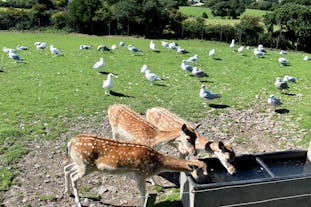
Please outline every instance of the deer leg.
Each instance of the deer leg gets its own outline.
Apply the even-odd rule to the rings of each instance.
[[[141,201],[142,206],[144,206],[145,200],[146,199],[145,195],[146,187],[145,180],[142,176],[136,175],[136,183],[139,190],[140,191]]]
[[[71,192],[69,188],[69,185],[70,173],[77,169],[75,163],[72,163],[64,167],[65,181],[65,192],[69,194],[70,196]]]
[[[77,168],[71,172],[70,176],[72,183],[72,187],[75,198],[75,201],[78,207],[82,207],[82,205],[80,201],[79,194],[78,196],[77,183],[78,179],[82,178],[85,173],[85,168]]]

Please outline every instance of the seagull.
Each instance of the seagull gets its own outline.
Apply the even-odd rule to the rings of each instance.
[[[168,48],[169,48],[169,43],[164,41],[162,41],[162,46]]]
[[[8,53],[11,51],[11,52],[16,53],[16,50],[9,48],[5,47],[4,46],[2,51]]]
[[[105,90],[105,94],[107,94],[109,93],[107,92],[108,90],[110,95],[110,87],[111,89],[113,85],[112,81],[112,77],[119,78],[111,73],[109,73],[107,79],[105,80],[103,80],[103,89]]]
[[[104,67],[105,63],[103,58],[100,58],[100,60],[96,62],[93,66],[94,69],[99,69],[103,67]]]
[[[186,60],[184,60],[186,59],[182,60],[181,67],[184,71],[192,72],[193,68],[191,65],[187,64]]]
[[[86,50],[91,49],[91,46],[89,45],[80,45],[79,49],[80,47],[80,50]]]
[[[215,56],[216,54],[215,49],[213,49],[209,51],[209,56]]]
[[[208,77],[207,73],[206,73],[202,70],[196,67],[193,67],[192,74],[197,77]]]
[[[287,85],[287,81],[281,81],[283,80],[279,77],[277,77],[274,84],[276,88],[280,90],[282,94],[283,90],[288,90],[289,88],[288,83]]]
[[[182,49],[179,45],[177,48],[177,52],[183,54],[190,53],[188,51],[183,48]]]
[[[145,74],[146,70],[148,70],[148,68],[146,64],[144,64],[141,68],[141,73]]]
[[[171,49],[177,50],[178,44],[175,42],[171,42],[173,43],[169,43],[168,47]]]
[[[141,52],[143,51],[139,49],[134,46],[133,47],[130,43],[130,45],[128,45],[128,50],[134,53]]]
[[[279,107],[282,103],[281,100],[273,95],[270,95],[267,101],[269,105],[270,105],[275,107],[275,110],[278,105]]]
[[[187,59],[187,62],[196,62],[199,58],[199,57],[196,53],[195,55]]]
[[[154,40],[151,40],[149,46],[149,48],[153,51],[155,51],[156,50],[156,46],[154,42],[152,41]]]
[[[265,53],[261,51],[260,51],[256,48],[254,48],[254,55],[256,55],[258,57],[264,57],[265,55]]]
[[[155,74],[150,72],[151,71],[147,69],[145,72],[145,76],[147,80],[148,79],[152,84],[156,81],[158,81],[162,80],[159,76]]]
[[[283,78],[283,82],[295,82],[299,79],[298,78],[291,76],[285,75]]]
[[[217,98],[221,98],[221,95],[219,94],[217,94],[205,89],[206,87],[205,85],[201,85],[199,95],[200,97],[208,101],[208,100],[212,100]]]
[[[97,48],[98,51],[110,51],[110,50],[107,46],[103,45],[99,45]]]
[[[23,57],[22,59],[17,53],[12,50],[10,50],[8,54],[10,58],[16,61],[23,61]]]
[[[235,44],[235,40],[233,38],[230,45],[230,47],[232,50],[233,52],[234,50]]]
[[[115,44],[111,46],[112,51],[113,50],[117,49],[117,44],[116,46]]]
[[[122,47],[125,46],[125,42],[122,41],[118,44]]]
[[[238,53],[241,54],[243,54],[243,52],[245,48],[244,46],[240,46],[238,49]]]
[[[283,57],[280,57],[278,60],[278,61],[281,65],[286,66],[289,64],[287,59]]]
[[[304,60],[310,61],[311,59],[311,57],[307,56],[306,57],[305,55]]]
[[[288,54],[287,51],[281,50],[279,54],[283,55],[287,55]]]
[[[55,47],[53,46],[55,45],[50,45],[50,50],[51,54],[53,54],[57,56],[62,56],[63,54]]]
[[[263,46],[262,44],[259,44],[257,48],[258,50],[266,54],[267,51],[266,50]]]
[[[43,42],[35,42],[36,48],[39,49],[46,49],[47,47],[47,43]]]
[[[18,44],[16,49],[19,50],[28,50],[28,47],[19,45]]]

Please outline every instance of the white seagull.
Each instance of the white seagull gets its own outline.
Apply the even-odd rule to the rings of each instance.
[[[119,78],[111,73],[109,73],[107,79],[105,80],[103,80],[103,89],[105,90],[105,94],[108,94],[108,91],[110,95],[110,90],[112,87],[113,86],[112,77]]]
[[[149,48],[153,51],[155,51],[156,50],[156,46],[154,42],[152,41],[154,40],[151,40],[149,46]]]
[[[28,50],[28,47],[20,45],[17,45],[17,48],[15,49],[20,50]]]
[[[195,55],[187,59],[187,62],[196,62],[199,58],[199,57],[196,53]]]
[[[265,53],[261,51],[260,51],[256,48],[254,48],[254,55],[258,57],[264,57],[265,55]]]
[[[219,94],[213,93],[212,91],[206,90],[206,86],[205,85],[201,85],[199,95],[200,97],[208,101],[211,100],[218,98],[221,98],[221,95]]]
[[[277,77],[274,84],[276,88],[280,90],[282,94],[283,90],[288,90],[289,88],[288,83],[287,85],[287,81],[281,81],[283,80],[279,77]]]
[[[63,55],[59,50],[59,48],[58,50],[55,46],[54,48],[54,45],[50,45],[50,50],[51,54],[58,56],[62,56]]]
[[[244,46],[240,46],[238,49],[238,53],[241,54],[243,54],[245,47]]]
[[[148,69],[148,67],[145,63],[141,68],[141,73],[144,74],[145,74],[145,73]]]
[[[162,46],[168,48],[169,48],[169,43],[164,41],[162,41]]]
[[[117,45],[113,44],[111,47],[112,51],[113,50],[117,49]]]
[[[296,77],[295,77],[286,75],[283,77],[283,82],[295,82],[299,79]]]
[[[190,53],[188,51],[183,48],[182,49],[179,45],[177,48],[177,52],[183,54]]]
[[[36,48],[39,49],[46,49],[47,47],[47,43],[43,42],[35,42]]]
[[[216,54],[215,49],[213,49],[209,51],[209,56],[210,56],[214,57]]]
[[[105,63],[103,58],[100,58],[100,60],[96,62],[93,66],[94,69],[99,69],[105,66]]]
[[[270,95],[267,101],[269,105],[274,106],[276,109],[276,107],[281,105],[282,104],[281,100],[273,95]]]
[[[186,60],[184,60],[186,59],[182,60],[181,67],[184,71],[192,72],[193,68],[191,65],[187,64]]]
[[[159,76],[155,74],[150,72],[151,71],[147,69],[145,72],[145,76],[147,80],[148,79],[152,84],[156,81],[158,81],[162,80]]]
[[[125,42],[122,41],[118,44],[122,47],[125,46]]]
[[[278,60],[278,61],[281,65],[285,66],[289,65],[288,60],[286,58],[282,57],[281,56]]]
[[[229,47],[230,47],[231,50],[234,51],[235,44],[235,40],[233,38],[232,40]]]
[[[287,55],[288,54],[287,51],[281,50],[279,54],[283,55]]]
[[[169,43],[168,47],[171,49],[177,50],[178,44],[175,42],[171,42],[173,43]]]
[[[97,51],[110,51],[110,50],[107,46],[103,45],[99,45],[97,48]]]
[[[90,45],[80,45],[79,49],[80,47],[80,50],[86,50],[91,49],[92,46]]]
[[[197,77],[208,77],[207,73],[206,73],[202,70],[196,67],[193,67],[192,74]]]
[[[10,58],[16,61],[23,61],[23,57],[22,59],[17,53],[12,50],[9,50],[8,54]]]
[[[307,56],[306,57],[305,55],[304,60],[310,61],[311,59],[311,57]]]
[[[133,47],[130,43],[130,45],[128,45],[128,50],[134,53],[141,52],[143,51],[139,49],[134,46]]]

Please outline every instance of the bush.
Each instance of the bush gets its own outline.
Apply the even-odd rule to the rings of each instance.
[[[62,11],[61,11],[54,13],[51,17],[51,22],[52,26],[53,26],[57,29],[63,29],[66,25],[66,14]]]
[[[202,13],[202,18],[207,19],[208,17],[207,13],[205,12]]]

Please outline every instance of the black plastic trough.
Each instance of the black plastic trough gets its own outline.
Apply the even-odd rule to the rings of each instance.
[[[191,176],[182,173],[180,179],[181,190],[180,194],[182,203],[184,207],[214,207],[223,206],[232,207],[236,206],[269,207],[311,207],[311,165],[307,159],[307,151],[283,151],[281,152],[265,153],[259,154],[243,155],[236,157],[236,165],[237,173],[234,175],[229,175],[217,158],[208,158],[203,160],[208,164],[210,171],[206,179],[199,183],[195,182]]]

